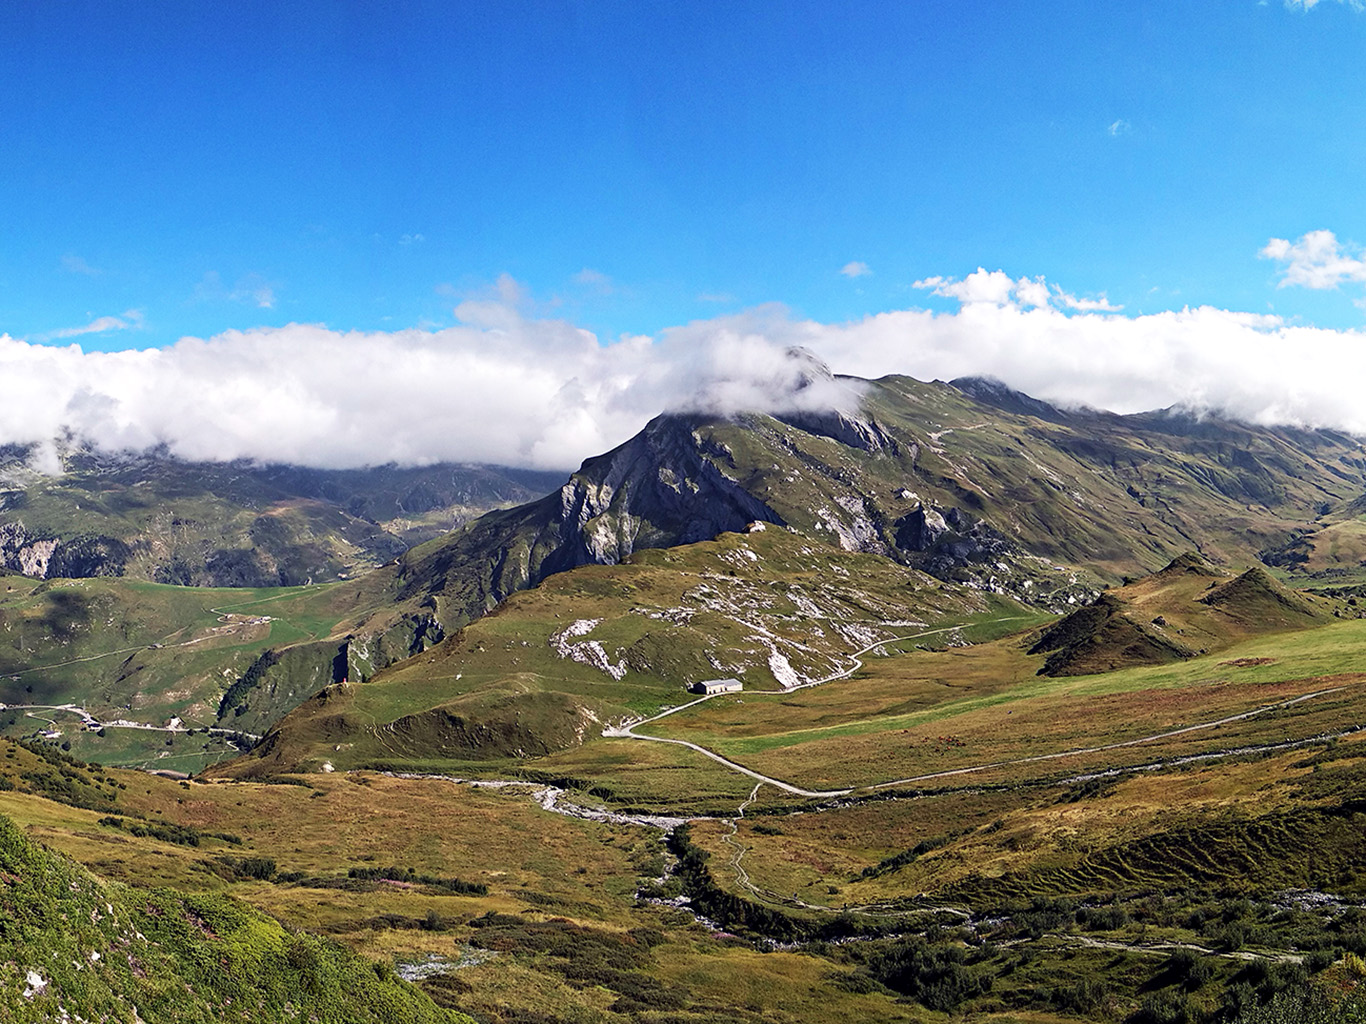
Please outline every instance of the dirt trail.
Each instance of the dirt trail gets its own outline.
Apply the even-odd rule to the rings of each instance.
[[[1199,723],[1144,737],[1120,742],[991,763],[911,777],[871,785],[865,788],[875,790],[942,778],[974,773],[1000,767],[1008,767],[1136,746],[1255,717],[1318,697],[1340,691],[1343,687],[1336,687],[1301,695],[1286,701],[1204,723]]]
[[[603,737],[629,739],[674,744],[688,748],[736,772],[794,795],[819,799],[847,796],[861,790],[872,791],[991,770],[1137,746],[1248,719],[1339,691],[1344,687],[1335,687],[1301,695],[1286,701],[1214,720],[1194,724],[1135,739],[971,766],[876,783],[868,783],[841,789],[814,791],[762,774],[691,741],[649,735],[636,732],[640,728],[696,706],[720,694],[706,695],[650,717],[605,728],[602,733]],[[828,677],[781,690],[747,691],[755,694],[778,695],[847,678],[863,666],[860,657],[877,648],[959,629],[963,626],[952,626],[880,641],[861,648],[851,655],[852,667]],[[998,622],[1017,617],[1004,617],[991,621]]]
[[[710,694],[644,719],[604,728],[602,735],[607,738],[622,738],[674,744],[693,750],[730,769],[794,795],[812,798],[830,798],[848,795],[853,792],[853,788],[818,791],[809,790],[752,770],[702,746],[689,741],[641,734],[634,730],[700,704],[720,694]],[[862,656],[876,649],[928,636],[958,631],[965,628],[962,624],[928,630],[906,636],[889,638],[867,645],[849,655],[852,664],[849,668],[826,677],[778,690],[759,690],[747,691],[754,694],[780,695],[850,677],[863,666]],[[1013,620],[1023,616],[1007,616],[989,621],[994,623]]]

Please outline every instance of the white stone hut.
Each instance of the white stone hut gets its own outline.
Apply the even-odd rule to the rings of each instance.
[[[707,695],[742,691],[743,687],[741,680],[733,678],[726,678],[722,679],[704,680],[693,685],[692,690],[696,693]]]

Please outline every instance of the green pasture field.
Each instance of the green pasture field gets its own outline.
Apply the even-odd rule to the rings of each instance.
[[[25,713],[24,705],[76,704],[103,721],[122,719],[162,726],[178,716],[188,727],[215,725],[220,697],[264,650],[325,637],[381,602],[382,585],[371,580],[264,589],[192,588],[108,578],[40,582],[12,576],[0,581],[0,701],[0,734],[18,736],[32,733],[42,724]],[[64,739],[79,747],[80,756],[109,763],[142,764],[163,755],[164,734],[126,730],[117,739],[96,740],[64,727]],[[182,750],[176,769],[194,771],[236,752],[236,748],[214,739],[203,756],[189,757]],[[62,720],[76,726],[77,719],[66,715]]]
[[[650,715],[692,699],[686,687],[701,679],[737,674],[752,687],[777,690],[781,660],[806,679],[834,677],[857,667],[851,655],[879,639],[882,647],[860,657],[868,660],[901,648],[950,647],[1045,621],[1050,617],[1003,597],[956,590],[886,559],[827,548],[777,528],[663,551],[640,551],[624,566],[587,566],[552,577],[530,591],[519,593],[432,650],[397,664],[359,685],[337,688],[285,718],[270,752],[277,770],[319,766],[325,758],[336,768],[385,767],[508,773],[532,758],[537,770],[558,771],[582,761],[571,749],[594,739],[609,723]],[[492,730],[476,750],[466,730],[482,725]],[[700,755],[666,756],[670,764],[694,765],[706,761]],[[649,798],[646,791],[634,790],[630,800]]]
[[[942,903],[973,909],[1086,894],[1093,900],[1121,899],[1127,910],[1100,930],[1049,910],[1040,935],[972,952],[950,928],[931,937],[934,949],[968,948],[972,971],[992,978],[988,991],[947,1015],[858,979],[867,960],[894,940],[774,951],[716,934],[678,909],[636,901],[636,888],[662,874],[668,862],[656,829],[572,819],[540,810],[527,787],[484,789],[432,779],[402,779],[370,773],[318,774],[266,783],[176,781],[111,769],[74,769],[115,800],[114,810],[85,810],[0,786],[0,811],[37,838],[116,880],[234,896],[268,911],[286,926],[331,936],[375,962],[404,965],[435,955],[458,964],[455,1006],[492,1020],[515,1009],[561,1021],[636,1021],[621,1002],[622,988],[676,1007],[673,1020],[696,1022],[978,1021],[1059,1024],[1070,1019],[1117,1023],[1137,1011],[1144,992],[1184,993],[1158,941],[1216,945],[1200,914],[1224,928],[1213,898],[1195,890],[1171,903],[1141,895],[1157,862],[1130,852],[1201,827],[1217,840],[1225,822],[1259,822],[1366,791],[1364,745],[1347,740],[1253,762],[1237,761],[1121,778],[1111,789],[1077,794],[1075,784],[946,789],[923,797],[878,800],[797,813],[755,804],[736,834],[755,893],[738,885],[726,821],[697,821],[693,839],[710,851],[712,876],[723,888],[782,909],[793,894],[824,911],[786,907],[808,921],[834,920],[842,909],[880,903],[892,910],[854,910],[855,920],[894,922],[911,907]],[[487,894],[463,896],[405,883],[346,884],[348,870],[392,864],[487,885]],[[1243,961],[1213,954],[1188,1005],[1211,1010],[1241,976]],[[172,823],[199,831],[199,846],[179,845],[101,823],[112,812],[128,823]],[[1248,948],[1277,954],[1285,939],[1248,906]],[[593,963],[601,948],[616,967],[601,985],[576,982],[569,965]],[[7,748],[0,773],[16,781],[44,765],[25,749]],[[225,876],[224,863],[268,857],[276,869],[271,880]],[[879,871],[877,866],[927,839],[944,840],[907,864]],[[1109,889],[1083,885],[1086,870],[1103,870]],[[1284,860],[1300,863],[1299,851],[1286,839]],[[1257,877],[1243,890],[1255,898]]]
[[[1019,638],[968,648],[871,661],[851,679],[779,696],[748,693],[715,698],[642,728],[643,733],[691,740],[765,774],[809,788],[864,787],[894,780],[1137,740],[1261,709],[1318,691],[1334,692],[1258,716],[1110,751],[1034,763],[1020,771],[1035,775],[1213,751],[1239,745],[1297,740],[1362,724],[1357,708],[1364,680],[1359,652],[1366,640],[1366,622],[1351,619],[1315,629],[1256,638],[1218,653],[1170,665],[1128,669],[1097,676],[1051,678],[1035,675],[1042,658],[1027,655]]]
[[[111,770],[129,786],[118,795],[125,821],[167,821],[241,838],[240,846],[207,837],[195,848],[140,837],[100,824],[102,815],[14,791],[0,792],[0,810],[35,839],[61,850],[107,877],[142,886],[172,886],[181,891],[227,893],[260,907],[287,926],[332,936],[373,961],[412,963],[434,954],[457,961],[481,933],[468,923],[491,912],[529,921],[572,921],[575,927],[615,937],[643,927],[662,937],[643,973],[698,1009],[688,1020],[753,1020],[833,1022],[850,1019],[926,1021],[923,1010],[895,1004],[887,994],[846,992],[830,980],[836,966],[798,953],[757,953],[744,944],[720,944],[684,913],[635,903],[634,892],[641,878],[663,870],[662,845],[657,831],[577,820],[540,811],[526,789],[495,791],[430,780],[405,780],[370,774],[310,776],[307,784],[185,783]],[[555,1014],[557,1019],[626,1022],[633,1018],[610,1008],[620,997],[608,989],[567,984],[543,959],[513,947],[457,974],[473,988],[460,1007],[489,1013],[512,1006]],[[374,884],[358,889],[322,887],[309,879],[344,879],[349,868],[391,864],[485,883],[487,896],[439,895],[421,886]],[[242,857],[270,857],[281,873],[302,872],[303,882],[229,881],[204,866]],[[416,926],[432,914],[441,922],[439,931]],[[20,750],[17,767],[31,768],[34,758]]]

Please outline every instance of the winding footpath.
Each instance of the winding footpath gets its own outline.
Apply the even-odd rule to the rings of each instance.
[[[644,719],[605,728],[601,734],[607,738],[622,738],[673,744],[686,747],[736,772],[794,795],[812,798],[831,798],[849,795],[854,788],[818,791],[806,789],[752,770],[700,745],[684,740],[640,734],[635,730],[698,705],[720,694],[710,694]],[[753,694],[781,695],[847,678],[863,667],[862,656],[876,649],[929,636],[958,631],[965,627],[957,625],[924,631],[907,636],[888,638],[865,646],[849,655],[852,664],[849,668],[825,677],[778,690],[763,690],[747,691]],[[990,621],[999,622],[1020,617],[1012,616]]]
[[[210,627],[205,635],[169,644],[170,638],[183,633],[187,626],[169,633],[159,641],[125,648],[109,650],[96,654],[45,665],[35,665],[3,673],[15,680],[27,674],[87,663],[118,655],[147,650],[186,648],[220,638],[253,626],[268,625],[273,619],[269,615],[239,616],[235,619],[230,609],[270,603],[293,595],[279,595],[208,608],[208,612],[216,615],[222,626]],[[86,728],[97,729],[105,727],[176,733],[188,732],[192,727],[185,726],[178,717],[171,719],[167,725],[156,725],[124,719],[99,719],[84,707],[73,703],[57,704],[0,704],[0,711],[11,710],[24,711],[26,717],[45,722],[55,731],[58,727],[55,719],[31,712],[43,710],[65,712],[78,716]],[[208,734],[259,742],[261,735],[214,726],[207,729]],[[312,639],[316,639],[317,631],[303,630]]]
[[[1307,693],[1285,701],[1214,720],[1194,724],[1134,739],[970,766],[887,781],[831,790],[811,790],[755,771],[699,744],[686,740],[642,734],[636,730],[699,705],[720,694],[707,695],[644,719],[604,728],[602,735],[606,737],[665,743],[683,746],[759,783],[771,785],[786,793],[809,798],[826,799],[848,796],[860,790],[875,791],[939,779],[972,774],[990,770],[1109,751],[1151,743],[1256,717],[1339,691],[1344,687],[1335,687]],[[851,654],[852,667],[838,673],[781,690],[763,690],[747,691],[753,694],[780,695],[850,677],[863,666],[861,656],[879,648],[927,636],[960,630],[963,626],[951,626],[884,640],[866,646]],[[758,786],[743,807],[753,800]]]

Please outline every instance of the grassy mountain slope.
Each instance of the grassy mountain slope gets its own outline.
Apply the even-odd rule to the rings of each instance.
[[[1038,621],[1039,614],[1008,598],[949,585],[889,559],[840,550],[775,527],[666,550],[643,550],[617,566],[586,566],[551,577],[534,589],[517,594],[434,649],[394,666],[360,685],[332,688],[293,712],[248,758],[226,770],[244,774],[269,774],[328,761],[338,768],[367,764],[518,763],[577,746],[601,731],[603,724],[686,700],[685,687],[702,679],[735,676],[753,689],[782,690],[853,670],[853,652],[900,638],[938,645],[965,642],[964,636],[999,634]]]
[[[72,862],[26,839],[10,820],[0,814],[0,888],[6,912],[0,920],[0,1016],[11,1023],[68,1020],[144,1021],[148,1024],[296,1019],[341,1022],[468,1022],[471,1018],[435,1006],[427,996],[332,942],[288,930],[263,913],[228,897],[161,890],[136,890],[99,879]]]
[[[50,476],[30,469],[30,448],[0,448],[0,565],[40,578],[114,576],[185,585],[262,587],[320,582],[348,576],[391,560],[406,549],[487,510],[528,500],[560,484],[560,474],[450,464],[418,468],[381,467],[336,471],[247,463],[189,463],[158,452],[112,455],[80,447],[63,451],[63,472]]]
[[[1334,618],[1309,628],[1246,636],[1217,652],[1162,664],[1145,664],[1087,675],[1040,675],[1046,655],[1029,653],[1036,631],[979,645],[870,661],[848,680],[781,697],[742,695],[743,701],[719,697],[675,713],[642,730],[648,735],[695,742],[752,770],[812,790],[889,786],[972,785],[1143,764],[1159,757],[1195,756],[1257,742],[1296,741],[1358,724],[1362,681],[1355,650],[1366,629],[1360,620]],[[606,745],[580,751],[574,759],[579,777],[598,778],[611,774],[610,757],[623,751]],[[564,754],[542,763],[571,775]]]
[[[846,550],[881,554],[948,580],[1018,596],[1056,609],[1097,588],[1100,580],[1152,571],[1191,547],[1217,563],[1248,562],[1269,545],[1284,542],[1329,508],[1346,506],[1366,491],[1366,462],[1360,441],[1342,434],[1265,428],[1171,414],[1128,416],[1059,410],[987,382],[923,383],[904,376],[869,382],[847,380],[858,414],[743,415],[728,419],[663,415],[619,449],[587,461],[556,494],[517,509],[492,514],[405,554],[399,567],[403,594],[431,599],[446,630],[457,628],[517,590],[578,564],[618,562],[637,549],[692,542],[758,520],[783,525]]]
[[[90,760],[192,771],[237,750],[238,734],[260,733],[292,707],[338,679],[364,677],[441,639],[422,610],[395,602],[391,576],[380,572],[330,585],[278,589],[188,588],[110,578],[38,581],[13,574],[0,578],[0,717],[0,730],[15,736],[48,730]]]

